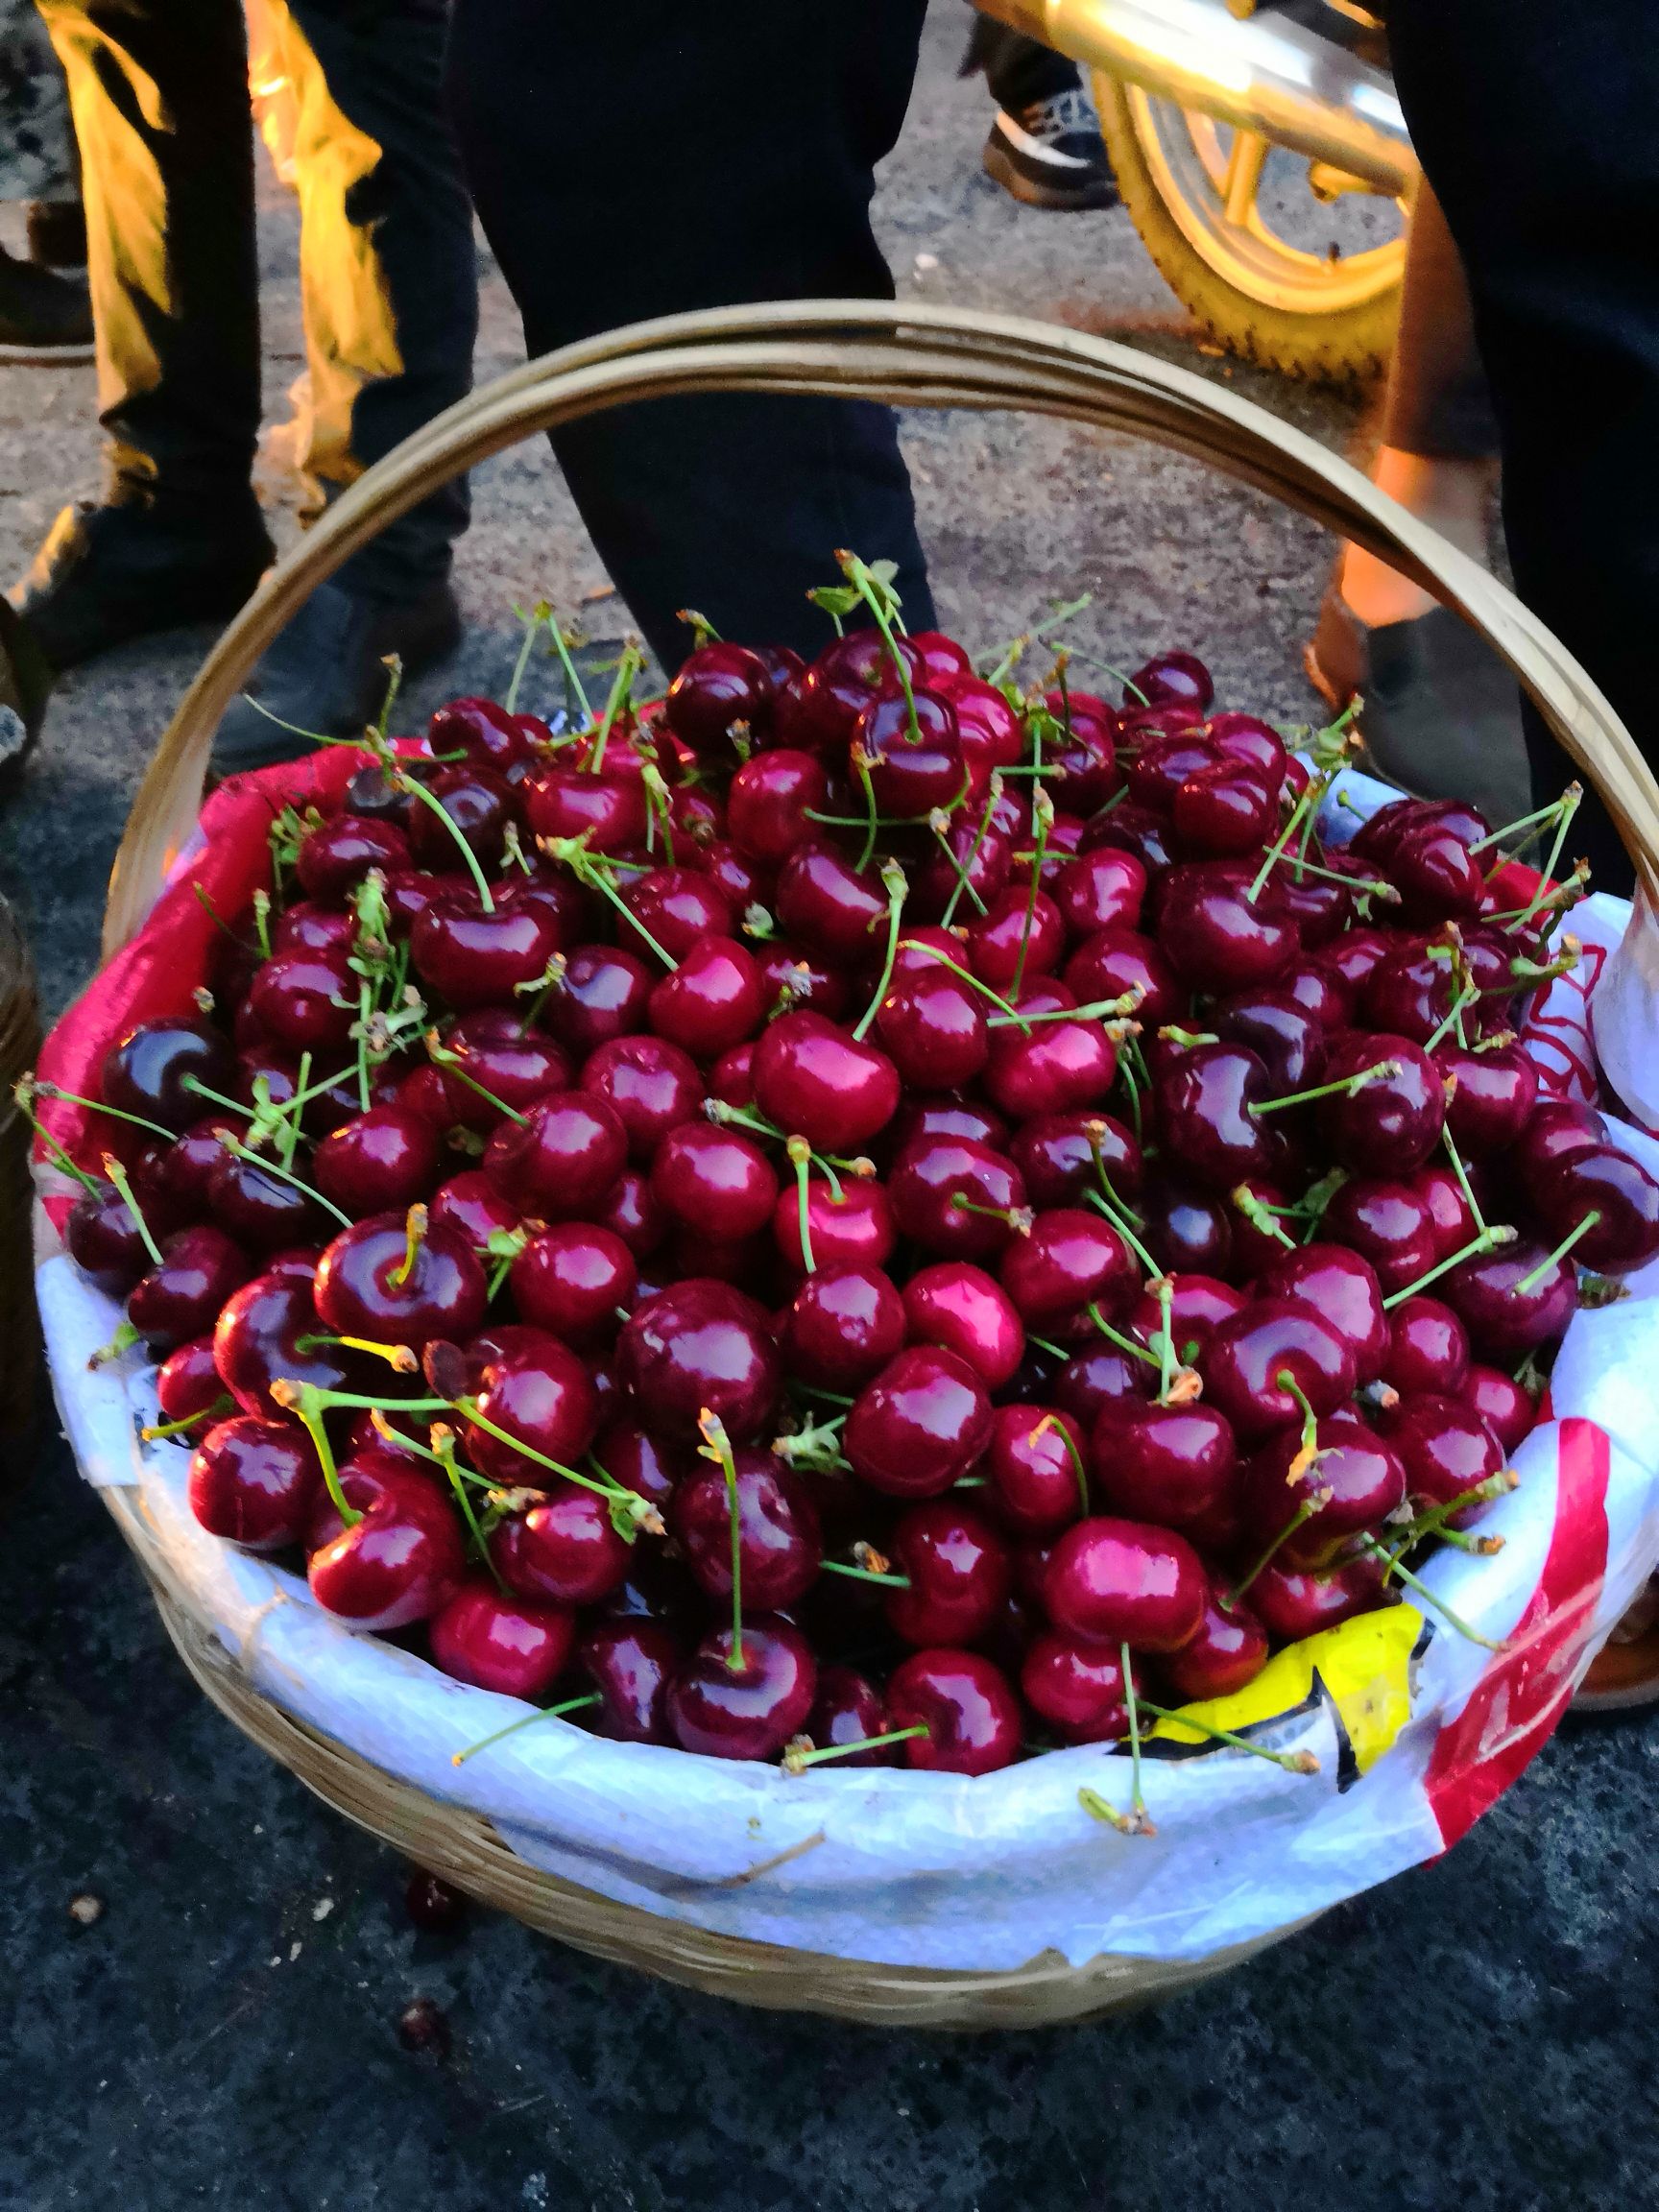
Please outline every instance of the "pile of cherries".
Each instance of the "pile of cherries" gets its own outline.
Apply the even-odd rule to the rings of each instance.
[[[989,679],[944,635],[904,636],[883,573],[847,557],[831,611],[868,615],[813,661],[707,639],[659,700],[637,706],[629,652],[602,708],[580,699],[565,728],[474,698],[440,709],[421,749],[372,736],[338,811],[281,815],[268,890],[224,923],[195,1017],[149,1022],[112,1046],[67,1246],[161,1363],[161,1429],[195,1441],[188,1495],[204,1527],[255,1552],[302,1555],[315,1600],[342,1623],[409,1643],[456,1678],[527,1699],[609,1737],[801,1768],[826,1756],[981,1774],[1034,1749],[1140,1736],[1142,1718],[1241,1690],[1278,1647],[1414,1591],[1425,1547],[1493,1548],[1467,1525],[1505,1486],[1549,1356],[1579,1301],[1659,1251],[1659,1190],[1587,1107],[1543,1098],[1514,1028],[1527,995],[1575,957],[1551,941],[1583,873],[1553,881],[1573,797],[1517,829],[1554,843],[1531,892],[1469,806],[1399,800],[1330,849],[1315,825],[1346,740],[1322,733],[1307,768],[1262,720],[1214,709],[1207,670],[1181,651],[1149,661],[1116,706],[1054,674],[1022,692],[1013,648]]]

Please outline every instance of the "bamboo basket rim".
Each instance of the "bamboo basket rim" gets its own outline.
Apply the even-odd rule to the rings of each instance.
[[[1378,553],[1474,626],[1512,668],[1569,754],[1602,794],[1647,886],[1659,890],[1659,784],[1603,695],[1549,631],[1501,583],[1381,493],[1360,472],[1247,399],[1116,342],[1022,318],[938,306],[818,300],[701,311],[645,322],[530,361],[463,399],[366,472],[273,568],[209,654],[168,726],[135,800],[112,876],[103,941],[107,959],[136,931],[196,821],[213,736],[223,711],[297,607],[383,525],[448,479],[527,437],[604,410],[652,398],[713,391],[866,397],[904,406],[1036,412],[1146,437],[1205,461]],[[642,1967],[673,1982],[755,2004],[894,2026],[1025,2027],[1086,2019],[1167,1995],[1236,1964],[1306,1922],[1193,1963],[1100,1957],[1075,1969],[1050,1954],[1009,1972],[950,1973],[782,1950],[666,1919],[545,1874],[515,1856],[485,1818],[432,1797],[294,1719],[252,1687],[168,1567],[135,1493],[104,1489],[105,1503],[147,1575],[167,1631],[204,1695],[253,1741],[346,1816],[476,1895],[588,1953]]]

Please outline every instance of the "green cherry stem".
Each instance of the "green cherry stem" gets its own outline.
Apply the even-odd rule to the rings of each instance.
[[[324,1417],[332,1405],[339,1403],[339,1395],[313,1385],[279,1377],[270,1384],[270,1396],[278,1407],[292,1412],[308,1433],[319,1461],[327,1492],[345,1527],[350,1528],[364,1517],[346,1501]],[[373,1401],[359,1400],[358,1405],[370,1405]]]
[[[141,1128],[172,1143],[176,1133],[160,1124],[137,1115],[107,1105],[102,1101],[64,1090],[49,1082],[35,1077],[31,1086],[33,1094],[62,1102],[73,1103]]]
[[[1307,1498],[1241,1578],[1230,1588],[1220,1601],[1224,1610],[1231,1612],[1282,1547],[1329,1500],[1329,1490]]]
[[[1082,1514],[1086,1519],[1091,1511],[1087,1473],[1080,1454],[1068,1427],[1055,1412],[1049,1411],[1038,1422],[1030,1432],[1027,1440],[1030,1444],[1051,1429],[1059,1434],[1072,1465],[1077,1484]]]
[[[1465,1262],[1516,1239],[1517,1232],[1511,1225],[1494,1224],[1483,1229],[1468,1243],[1401,1289],[1384,1297],[1382,1304],[1385,1311],[1420,1292],[1447,1272]]]
[[[576,1711],[589,1708],[602,1702],[600,1693],[595,1692],[565,1700],[552,1706],[536,1710],[458,1752],[451,1754],[451,1764],[459,1767],[479,1753],[522,1729],[540,1721],[562,1717]]]
[[[602,772],[609,737],[617,715],[631,699],[634,680],[643,663],[637,641],[631,637],[625,643],[617,663],[604,713],[598,728],[595,746],[589,758],[584,765],[588,771],[596,775]]]
[[[1442,1140],[1465,1201],[1476,1223],[1478,1232],[1484,1234],[1487,1224],[1472,1186],[1465,1164],[1449,1126],[1445,1124],[1442,1129]]]
[[[1192,1731],[1277,1765],[1288,1772],[1313,1776],[1321,1770],[1317,1757],[1306,1750],[1292,1753],[1278,1752],[1187,1712],[1166,1708],[1142,1696],[1141,1700],[1142,1707],[1162,1720]]]
[[[479,894],[482,910],[487,913],[494,912],[494,902],[490,884],[479,860],[459,826],[439,798],[407,773],[399,762],[397,780],[399,784],[438,818],[455,844]]]
[[[1506,1641],[1490,1639],[1473,1628],[1465,1620],[1426,1586],[1415,1574],[1390,1555],[1386,1547],[1373,1537],[1360,1535],[1358,1548],[1364,1553],[1382,1562],[1389,1574],[1395,1575],[1445,1620],[1454,1630],[1475,1644],[1496,1653],[1505,1652],[1510,1647]]]
[[[235,1411],[235,1400],[228,1393],[223,1393],[205,1408],[174,1421],[142,1428],[139,1432],[142,1441],[149,1442],[169,1439],[198,1427],[213,1424]]]
[[[907,885],[902,869],[896,860],[889,858],[883,861],[880,873],[888,897],[888,932],[885,957],[878,980],[867,1007],[852,1033],[855,1042],[862,1041],[876,1017],[890,983],[897,953],[902,915]]]
[[[853,1579],[886,1587],[907,1589],[912,1586],[908,1577],[836,1561],[826,1559],[821,1562],[823,1570]]]
[[[919,740],[921,735],[909,668],[896,642],[887,602],[896,609],[898,602],[889,586],[884,592],[877,591],[875,575],[857,556],[845,548],[836,548],[834,557],[844,575],[865,602],[881,635],[896,672],[905,702],[910,732],[913,738]]]
[[[732,1590],[732,1648],[725,1664],[733,1673],[741,1671],[745,1664],[742,1637],[741,1575],[741,1524],[736,1472],[731,1444],[723,1421],[707,1407],[699,1413],[698,1430],[704,1440],[699,1455],[714,1461],[721,1469],[728,1500]]]
[[[1054,820],[1053,805],[1046,790],[1039,788],[1033,792],[1031,804],[1033,818],[1037,826],[1031,871],[1031,881],[1015,971],[1010,988],[1016,1006],[1022,989],[1028,957],[1030,939],[1034,927],[1037,901],[1041,891],[1043,864]]]
[[[930,1732],[926,1724],[920,1723],[865,1739],[822,1748],[789,1748],[784,1752],[781,1763],[785,1772],[797,1775],[815,1766],[841,1759],[862,1752],[915,1739],[927,1737]]]
[[[23,1077],[13,1088],[13,1099],[55,1166],[79,1184],[86,1193],[97,1193],[100,1188],[98,1179],[76,1164],[60,1142],[35,1113],[33,1106],[35,1088],[29,1077]]]
[[[787,1140],[786,1152],[796,1175],[800,1238],[805,1271],[809,1275],[816,1271],[810,1230],[809,1168],[812,1155],[806,1140],[799,1136],[792,1136]]]
[[[1585,1235],[1602,1219],[1601,1209],[1591,1209],[1555,1249],[1516,1286],[1517,1291],[1525,1293],[1533,1289],[1549,1271],[1568,1255]]]
[[[1252,1117],[1261,1117],[1336,1094],[1354,1094],[1370,1084],[1401,1073],[1399,1062],[1391,1060],[1383,1060],[1358,1071],[1353,1076],[1334,1080],[1283,1097],[1250,1104],[1247,1108]]]
[[[503,700],[504,709],[510,715],[516,711],[518,695],[527,668],[536,638],[542,625],[550,617],[551,610],[547,602],[539,602],[526,616],[521,610],[514,610],[526,624],[525,632]]]

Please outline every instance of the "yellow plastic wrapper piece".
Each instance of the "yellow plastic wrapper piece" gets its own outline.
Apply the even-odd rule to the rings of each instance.
[[[1358,1617],[1281,1650],[1246,1688],[1231,1696],[1193,1703],[1180,1710],[1199,1720],[1236,1733],[1306,1706],[1318,1685],[1331,1697],[1348,1738],[1358,1773],[1364,1773],[1389,1748],[1410,1716],[1410,1659],[1423,1628],[1423,1615],[1406,1603]],[[1193,1743],[1209,1741],[1202,1730],[1184,1726],[1180,1720],[1161,1720],[1146,1732],[1148,1738]]]

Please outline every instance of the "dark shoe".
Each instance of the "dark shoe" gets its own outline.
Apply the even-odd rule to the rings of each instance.
[[[8,595],[50,665],[59,672],[138,637],[201,622],[226,622],[244,604],[275,552],[252,492],[243,489],[217,507],[132,495],[103,503],[80,502],[61,511],[29,571]]]
[[[32,202],[27,205],[26,233],[30,260],[48,269],[84,270],[87,260],[87,241],[84,208],[81,200],[62,202]]]
[[[355,736],[381,712],[388,685],[387,656],[397,655],[406,677],[420,672],[456,648],[464,630],[453,589],[446,581],[407,601],[384,601],[349,593],[334,583],[320,586],[259,662],[245,695],[229,706],[213,745],[212,771],[221,777],[301,757],[310,749],[304,733],[329,736]]]
[[[1085,92],[1075,88],[1028,104],[1015,115],[998,110],[983,152],[982,164],[987,174],[1022,204],[1061,211],[1105,208],[1117,204],[1118,195],[1094,108]]]
[[[1358,724],[1367,758],[1360,764],[1416,797],[1459,799],[1474,804],[1497,826],[1517,819],[1532,805],[1530,775],[1522,728],[1519,690],[1513,674],[1471,628],[1448,609],[1436,608],[1418,617],[1369,629],[1353,614],[1333,586],[1327,593],[1315,637],[1304,655],[1310,680],[1338,713],[1357,695],[1361,701]]]
[[[86,278],[67,276],[31,261],[15,258],[0,248],[0,362],[83,362],[92,359],[93,325]]]

